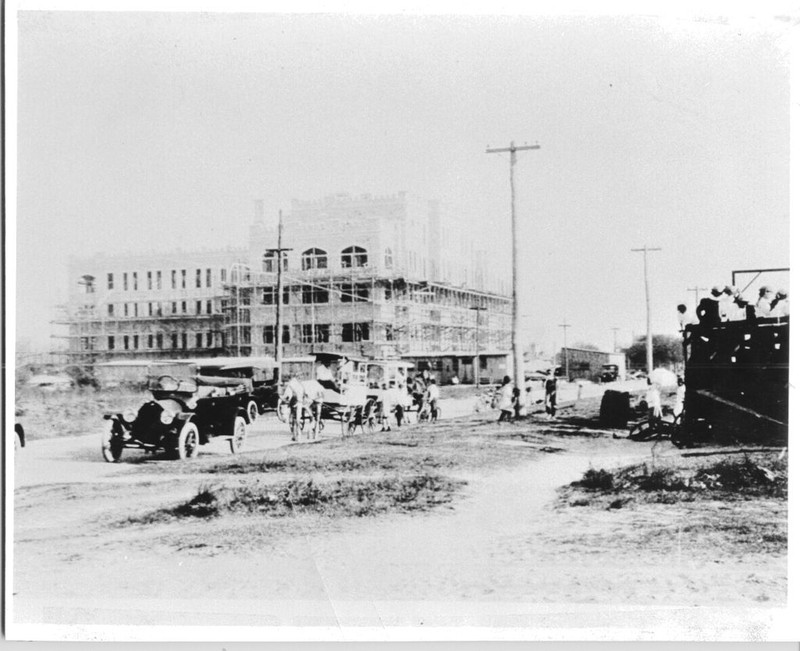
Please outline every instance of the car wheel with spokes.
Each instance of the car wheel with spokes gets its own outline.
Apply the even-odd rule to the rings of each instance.
[[[199,452],[199,434],[195,423],[188,422],[182,428],[177,436],[172,451],[174,459],[181,459],[193,458],[197,456]]]
[[[233,434],[230,440],[230,447],[233,454],[240,452],[243,448],[246,440],[247,430],[245,420],[240,415],[235,418],[233,429]]]
[[[103,456],[106,462],[113,463],[118,462],[121,458],[124,445],[119,435],[115,431],[113,426],[107,431],[102,433],[101,440],[101,448]]]

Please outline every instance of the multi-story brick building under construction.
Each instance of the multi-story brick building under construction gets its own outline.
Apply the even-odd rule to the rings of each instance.
[[[462,231],[443,229],[438,204],[421,202],[403,193],[384,197],[338,195],[314,202],[294,201],[282,220],[281,248],[289,249],[278,257],[278,224],[266,226],[260,201],[251,227],[248,249],[135,257],[127,260],[98,257],[76,262],[71,268],[70,350],[75,358],[96,360],[226,355],[247,356],[273,355],[275,351],[279,258],[282,263],[282,335],[284,356],[291,357],[317,352],[337,352],[366,357],[400,357],[432,369],[443,380],[475,381],[475,352],[480,351],[480,379],[494,381],[506,373],[510,346],[511,303],[502,276],[488,269],[486,254],[471,246]]]

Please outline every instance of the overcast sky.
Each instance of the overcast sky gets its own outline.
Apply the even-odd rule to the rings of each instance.
[[[650,17],[329,16],[246,14],[26,12],[19,17],[17,328],[37,345],[48,343],[54,306],[66,297],[66,258],[94,253],[245,245],[254,199],[263,198],[268,216],[289,208],[291,199],[316,199],[335,192],[385,194],[403,190],[442,202],[460,228],[470,229],[497,252],[497,265],[507,265],[510,248],[510,194],[507,155],[486,155],[485,147],[537,141],[542,149],[520,154],[516,172],[522,260],[521,297],[526,336],[550,352],[563,335],[557,324],[567,318],[569,343],[590,342],[609,349],[617,326],[620,345],[646,330],[642,254],[629,251],[646,243],[663,249],[649,257],[654,332],[676,333],[676,303],[694,304],[688,287],[728,283],[731,270],[789,266],[789,62],[787,36],[796,20],[693,20]]]

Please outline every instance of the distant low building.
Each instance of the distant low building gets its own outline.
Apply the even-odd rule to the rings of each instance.
[[[598,381],[601,375],[603,365],[614,364],[619,367],[619,378],[625,378],[626,372],[625,354],[620,352],[608,352],[588,349],[563,347],[557,357],[558,364],[563,369],[569,380],[578,379],[584,379],[592,381]]]

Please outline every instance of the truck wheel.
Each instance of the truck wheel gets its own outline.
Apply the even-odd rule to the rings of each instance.
[[[104,460],[111,463],[117,462],[120,460],[124,446],[118,435],[114,431],[113,427],[106,432],[103,432],[101,438],[101,448]]]
[[[240,452],[244,446],[247,432],[245,420],[241,417],[237,416],[234,421],[233,434],[230,440],[230,447],[233,454]]]
[[[172,452],[173,458],[178,459],[195,458],[199,452],[199,434],[195,424],[188,422],[183,427],[177,436]]]
[[[250,400],[247,405],[247,415],[250,423],[254,423],[258,417],[259,413],[258,407],[255,401]]]

